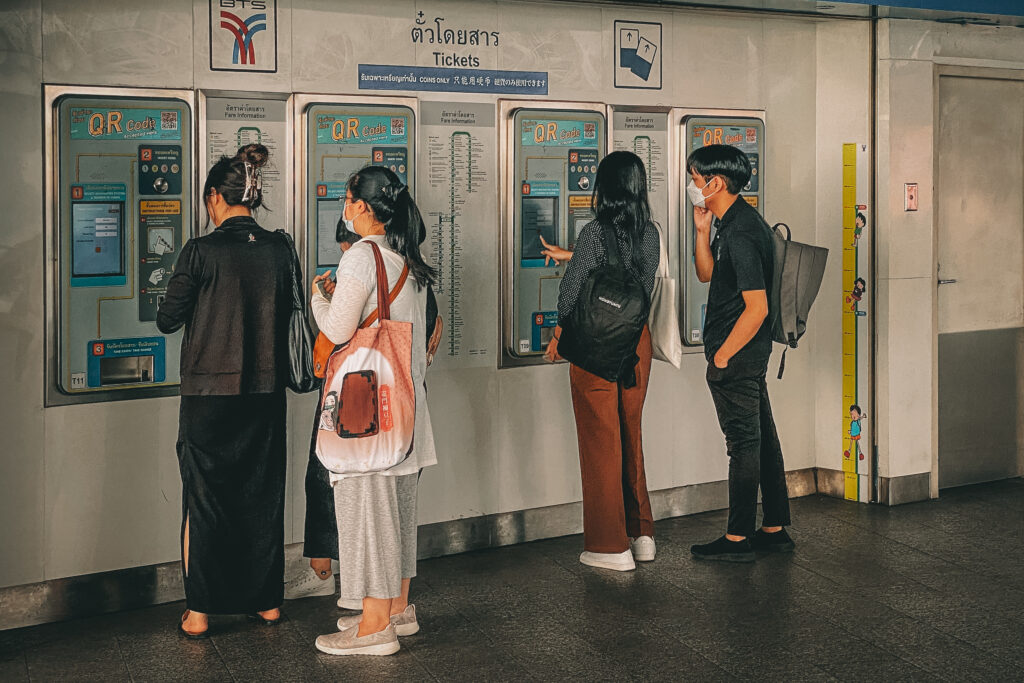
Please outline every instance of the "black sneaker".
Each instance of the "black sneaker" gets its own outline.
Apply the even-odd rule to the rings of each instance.
[[[711,543],[691,546],[691,553],[697,558],[702,560],[747,563],[755,561],[755,555],[747,538],[741,541],[731,541],[724,536]]]
[[[759,528],[751,540],[751,545],[754,551],[768,553],[784,553],[793,552],[795,548],[795,544],[784,528],[780,532],[768,533]]]

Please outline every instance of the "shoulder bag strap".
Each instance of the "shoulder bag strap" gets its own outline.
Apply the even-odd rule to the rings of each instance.
[[[387,277],[386,268],[379,248],[373,241],[369,242],[374,254],[376,265],[377,287],[377,308],[359,325],[361,330],[369,327],[379,319],[390,320],[390,304],[393,303],[404,287],[409,274],[409,267],[406,263],[395,286],[385,298],[384,293],[387,289]]]

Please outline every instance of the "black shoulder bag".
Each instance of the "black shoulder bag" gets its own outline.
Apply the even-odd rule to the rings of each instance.
[[[285,238],[291,253],[292,307],[289,319],[288,334],[288,387],[296,393],[307,393],[317,388],[318,383],[313,371],[313,336],[309,325],[300,264],[293,240],[284,230],[278,230]]]

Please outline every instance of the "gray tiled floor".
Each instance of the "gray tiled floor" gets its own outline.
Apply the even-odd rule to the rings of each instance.
[[[174,633],[181,604],[0,633],[0,680],[238,680],[696,680],[877,680],[1024,681],[1024,479],[946,491],[940,501],[895,508],[864,506],[816,496],[795,501],[793,534],[799,545],[796,555],[765,557],[753,565],[724,566],[694,562],[687,547],[720,534],[726,516],[721,511],[658,523],[659,560],[627,575],[590,569],[576,562],[582,539],[576,536],[422,562],[414,590],[422,634],[403,639],[403,651],[390,658],[334,658],[315,651],[313,637],[330,630],[339,612],[329,597],[286,603],[286,621],[276,628],[260,627],[239,619],[217,619],[212,639],[193,643]]]

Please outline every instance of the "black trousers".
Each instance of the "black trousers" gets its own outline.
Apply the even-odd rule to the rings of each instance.
[[[729,460],[729,503],[728,534],[750,537],[755,531],[758,488],[762,491],[763,526],[784,526],[790,524],[789,504],[783,456],[770,405],[766,382],[767,361],[733,361],[723,370],[709,363],[706,377],[726,441]]]
[[[333,488],[330,482],[329,473],[323,466],[316,455],[316,443],[320,417],[320,403],[313,415],[312,430],[305,481],[305,499],[306,503],[303,556],[310,558],[329,558],[337,560],[339,555],[338,532],[335,511],[335,501]]]

